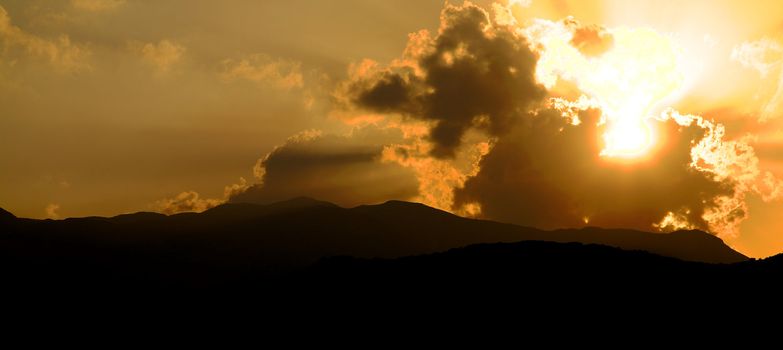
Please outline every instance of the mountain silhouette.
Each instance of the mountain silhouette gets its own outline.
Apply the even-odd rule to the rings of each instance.
[[[386,276],[390,281],[405,276],[427,280],[427,271],[453,277],[472,271],[483,276],[520,273],[542,276],[551,272],[569,278],[584,273],[618,277],[635,270],[685,276],[687,271],[733,271],[768,266],[764,271],[774,270],[783,263],[751,261],[713,236],[699,231],[679,231],[667,235],[629,230],[590,228],[547,231],[496,222],[464,218],[417,203],[390,201],[382,204],[343,208],[330,203],[303,197],[267,205],[228,203],[203,212],[168,215],[145,212],[121,215],[109,218],[94,217],[42,220],[15,218],[9,212],[0,223],[0,270],[8,281],[40,290],[62,285],[129,288],[152,286],[163,288],[209,288],[228,285],[257,286],[283,280],[307,283],[331,276],[348,276],[368,280],[367,276]],[[508,261],[503,267],[492,264]]]
[[[59,221],[18,220],[14,229],[44,241],[69,238],[113,245],[119,241],[137,249],[178,249],[202,257],[219,260],[218,251],[225,254],[227,259],[235,258],[273,265],[307,265],[322,257],[341,255],[371,258],[390,258],[437,252],[477,243],[508,242],[535,240],[601,244],[629,250],[640,250],[684,260],[717,263],[730,263],[748,260],[745,256],[731,249],[715,236],[699,231],[680,231],[669,234],[659,234],[630,230],[590,228],[550,231],[461,217],[417,203],[395,201],[346,209],[330,203],[302,197],[266,205],[235,203],[224,204],[200,213],[186,213],[169,216],[146,212],[121,215],[110,218],[93,217],[68,219]]]
[[[14,222],[13,230],[44,241],[69,238],[113,245],[118,242],[143,250],[152,247],[163,249],[169,245],[193,249],[192,254],[210,254],[216,250],[254,260],[264,260],[272,264],[306,265],[326,256],[343,255],[371,258],[389,258],[437,252],[477,243],[508,242],[531,240],[601,244],[629,250],[640,250],[684,260],[714,263],[734,263],[748,259],[725,245],[719,238],[700,231],[679,231],[668,234],[658,234],[631,230],[591,228],[548,231],[488,221],[468,219],[417,203],[395,201],[346,209],[330,203],[301,197],[267,205],[240,203],[224,204],[200,213],[185,213],[168,216],[157,213],[142,212],[106,218],[99,217],[73,218],[58,221],[21,219]],[[12,214],[5,212],[4,217],[14,218]]]
[[[641,251],[630,251],[602,245],[537,241],[523,241],[511,243],[487,243],[452,249],[444,252],[392,259],[369,259],[350,257],[330,257],[294,274],[288,284],[303,290],[316,289],[320,286],[329,286],[330,298],[356,299],[384,297],[409,302],[425,300],[428,307],[446,298],[453,305],[474,305],[506,308],[516,302],[523,302],[525,312],[537,310],[547,314],[558,311],[568,313],[583,308],[589,308],[592,314],[614,310],[622,310],[632,305],[627,311],[635,317],[644,317],[645,312],[659,312],[663,310],[702,310],[714,313],[727,297],[753,302],[778,300],[781,289],[777,278],[783,271],[783,255],[731,264],[713,264],[685,261]]]
[[[16,217],[11,213],[1,208],[0,209],[0,222],[2,221],[6,221],[15,219]]]
[[[389,227],[394,227],[400,236],[405,236],[407,240],[423,240],[422,244],[431,244],[431,250],[438,251],[480,242],[512,242],[524,240],[534,240],[558,242],[574,242],[600,244],[630,250],[642,250],[661,255],[691,261],[715,263],[734,263],[749,259],[726,245],[718,238],[702,231],[677,231],[668,234],[660,233],[652,233],[626,229],[603,229],[594,227],[548,231],[488,221],[467,219],[417,203],[390,201],[380,205],[370,206],[362,206],[352,209],[381,220]],[[417,235],[419,230],[423,232],[423,237]],[[437,244],[444,242],[448,244]]]

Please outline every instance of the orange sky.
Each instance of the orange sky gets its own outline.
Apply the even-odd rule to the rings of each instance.
[[[675,39],[695,61],[691,70],[699,71],[671,103],[681,111],[700,114],[725,124],[727,134],[737,137],[749,135],[755,139],[754,146],[762,168],[772,172],[779,177],[783,175],[783,132],[783,124],[780,120],[782,101],[774,97],[781,85],[780,66],[783,58],[779,52],[767,55],[770,71],[764,76],[750,67],[744,66],[732,58],[732,52],[743,44],[766,40],[779,43],[783,42],[783,2],[775,1],[696,0],[684,1],[533,1],[529,7],[517,6],[513,12],[522,20],[544,17],[553,19],[572,16],[583,22],[599,24],[608,27],[650,27]],[[729,242],[737,249],[752,256],[762,257],[778,253],[783,249],[783,224],[777,219],[783,209],[779,200],[767,202],[753,196],[749,201],[748,219],[741,224],[741,236]],[[772,107],[773,115],[762,122],[758,122],[767,106]]]
[[[22,0],[0,0],[0,184],[0,206],[19,216],[41,218],[115,214],[144,210],[200,210],[225,200],[255,185],[266,199],[305,194],[348,205],[391,199],[417,200],[462,214],[504,220],[525,208],[497,212],[509,216],[489,217],[493,203],[478,194],[480,179],[488,175],[492,159],[507,147],[511,156],[518,154],[509,142],[516,131],[496,132],[493,117],[477,115],[459,139],[453,158],[433,157],[433,118],[425,113],[358,103],[353,94],[360,89],[370,90],[380,75],[420,66],[413,61],[425,57],[428,43],[437,41],[443,1],[338,0],[329,2],[300,0],[259,2],[241,1]],[[509,7],[520,32],[546,19],[555,26],[569,16],[583,25],[602,27],[619,40],[622,32],[648,28],[674,49],[683,81],[646,111],[653,115],[668,107],[725,126],[724,142],[741,142],[752,148],[756,177],[732,169],[728,180],[746,184],[741,200],[747,211],[735,224],[737,232],[724,237],[734,248],[757,258],[783,251],[783,224],[777,219],[783,208],[773,180],[767,189],[765,179],[783,179],[783,3],[776,1],[702,0],[676,1],[634,1],[534,0],[513,2]],[[554,178],[546,181],[568,197],[552,208],[574,207],[576,217],[619,224],[608,212],[621,212],[647,220],[645,214],[580,197],[597,193],[577,186],[563,188]],[[587,78],[583,72],[569,80],[564,77],[547,91],[573,100],[581,94],[604,101],[603,110],[629,100],[607,93],[599,77]],[[626,164],[630,183],[638,184],[632,176],[680,175],[672,170],[643,171],[644,164]],[[652,161],[663,165],[667,136],[661,130],[655,136]],[[474,1],[493,17],[493,1]],[[627,205],[643,208],[641,196]],[[653,79],[640,75],[636,86]],[[685,207],[664,208],[676,214]],[[563,219],[562,226],[581,224]],[[501,176],[514,176],[510,166]],[[463,58],[456,49],[451,60]],[[631,81],[626,73],[619,82]],[[609,171],[597,169],[591,176]]]

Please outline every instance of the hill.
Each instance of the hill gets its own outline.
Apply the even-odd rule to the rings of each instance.
[[[12,220],[16,218],[13,214],[1,208],[0,209],[0,221]]]
[[[225,204],[200,213],[185,213],[168,216],[156,213],[135,213],[106,218],[101,217],[71,218],[63,220],[8,219],[0,223],[0,269],[9,280],[28,285],[93,285],[98,282],[103,286],[209,287],[266,280],[276,276],[284,276],[329,257],[350,256],[354,259],[379,259],[386,261],[413,256],[421,256],[477,244],[529,241],[570,242],[602,245],[634,251],[643,250],[670,265],[686,264],[682,260],[704,263],[741,263],[748,259],[705,232],[693,231],[659,234],[628,230],[613,230],[594,228],[548,231],[494,222],[464,218],[417,203],[395,201],[352,208],[342,208],[333,204],[306,198],[297,199],[266,205],[235,203]],[[569,251],[558,248],[536,259],[572,261]],[[627,259],[615,254],[611,263],[623,266],[628,265]],[[436,259],[451,264],[451,259]],[[588,250],[598,249],[588,244]]]
[[[680,231],[669,234],[662,234],[628,230],[591,228],[550,231],[480,220],[467,219],[417,203],[395,201],[346,209],[330,203],[306,198],[298,198],[268,205],[234,203],[222,205],[199,214],[189,213],[167,216],[156,213],[136,213],[107,218],[96,217],[74,218],[59,221],[17,220],[11,231],[25,233],[27,240],[35,239],[42,241],[68,239],[75,241],[85,240],[103,244],[124,244],[140,249],[164,250],[169,248],[199,254],[211,255],[217,251],[244,259],[265,260],[271,264],[306,265],[326,256],[343,255],[389,258],[437,252],[477,243],[508,242],[531,240],[601,244],[629,250],[640,250],[684,260],[717,263],[732,263],[748,260],[744,256],[728,247],[718,238],[700,231]]]

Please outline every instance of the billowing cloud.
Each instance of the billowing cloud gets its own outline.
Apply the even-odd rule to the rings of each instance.
[[[48,39],[27,32],[13,24],[7,11],[0,5],[0,43],[4,49],[0,54],[9,58],[13,61],[21,57],[39,59],[43,59],[59,70],[68,72],[89,69],[90,65],[87,60],[91,53],[88,47],[73,43],[68,35],[61,35],[56,39]]]
[[[774,40],[769,38],[765,38],[756,41],[746,42],[736,46],[732,51],[732,59],[747,67],[755,69],[764,77],[772,73],[779,68],[780,62],[783,61],[783,46]]]
[[[229,185],[224,188],[223,198],[202,198],[198,192],[194,191],[185,191],[180,193],[173,197],[159,200],[149,206],[154,210],[169,215],[184,212],[201,212],[227,202],[233,196],[244,191],[248,188],[247,181],[241,177],[239,183]]]
[[[270,84],[284,89],[299,88],[303,87],[304,83],[303,75],[301,71],[301,63],[297,62],[288,61],[278,58],[273,58],[268,55],[262,54],[254,54],[238,59],[227,59],[222,62],[223,69],[221,73],[221,78],[226,81],[230,81],[242,79],[260,83]]]
[[[508,7],[520,6],[521,7],[528,7],[531,5],[532,1],[533,0],[508,0]]]
[[[130,45],[132,50],[137,52],[145,62],[153,66],[160,72],[168,72],[173,66],[179,62],[186,51],[186,47],[170,40],[163,39],[156,43],[146,43],[132,42]]]
[[[695,125],[705,130],[705,136],[694,143],[690,151],[691,157],[691,167],[710,176],[715,180],[731,184],[733,188],[733,194],[718,196],[713,199],[715,207],[705,212],[703,217],[709,224],[709,230],[725,238],[736,238],[739,234],[740,223],[748,218],[748,207],[746,197],[750,195],[755,195],[767,202],[780,199],[783,191],[783,182],[771,172],[763,169],[760,165],[760,161],[752,144],[754,136],[750,135],[734,140],[726,138],[725,126],[694,115],[682,115],[671,109],[662,115],[663,120],[671,120],[682,126],[689,127]]]
[[[489,151],[490,143],[484,134],[474,131],[470,131],[466,134],[461,146],[457,149],[453,158],[446,159],[432,156],[433,144],[428,138],[430,128],[429,124],[421,122],[403,122],[394,119],[387,121],[386,127],[400,130],[404,136],[402,142],[385,145],[383,150],[381,161],[398,164],[413,171],[418,181],[418,193],[412,200],[426,204],[433,207],[445,210],[452,210],[454,199],[454,188],[461,187],[470,176],[474,176],[479,170],[478,161]],[[475,207],[464,206],[456,210],[460,215],[476,216]]]
[[[765,38],[755,41],[745,42],[735,47],[732,52],[732,59],[749,68],[757,70],[763,80],[759,90],[759,95],[765,101],[758,119],[763,122],[779,117],[783,107],[783,46],[779,42],[769,38]]]
[[[411,54],[392,66],[372,74],[354,76],[347,90],[357,105],[370,111],[388,113],[398,113],[407,117],[434,123],[428,136],[432,142],[431,155],[440,158],[453,158],[469,129],[481,129],[494,136],[505,134],[517,117],[543,98],[546,92],[535,80],[536,55],[531,51],[525,38],[511,26],[498,24],[482,8],[466,2],[463,6],[446,5],[441,14],[441,24],[437,34],[432,37],[425,32],[412,36],[407,52]]]
[[[266,203],[306,195],[348,206],[397,199],[413,200],[460,214],[545,228],[572,227],[588,225],[668,230],[691,228],[707,230],[727,239],[738,236],[740,224],[748,217],[747,196],[754,195],[770,201],[783,195],[783,182],[760,166],[751,135],[729,140],[721,123],[659,107],[661,102],[682,86],[684,81],[675,46],[670,39],[650,29],[615,29],[583,25],[570,18],[556,22],[539,20],[521,28],[501,5],[493,17],[473,3],[460,6],[445,5],[437,35],[422,30],[411,34],[404,53],[386,66],[367,59],[349,67],[349,77],[332,96],[340,110],[332,114],[353,128],[349,134],[335,134],[310,129],[293,136],[258,161],[253,171],[260,183],[227,189],[223,199],[204,199],[191,190],[158,204],[161,211],[202,210],[229,201]],[[241,80],[269,84],[284,89],[303,89],[305,84],[299,64],[262,55],[223,60],[220,77],[227,82]],[[755,54],[736,54],[738,61],[777,74],[775,62],[760,67]],[[570,83],[576,94],[563,95],[559,89],[563,82]]]
[[[347,206],[381,202],[391,199],[412,199],[417,193],[417,179],[411,171],[394,163],[382,161],[383,145],[397,140],[401,137],[397,131],[389,129],[385,130],[367,127],[355,130],[349,135],[324,134],[316,131],[306,131],[292,137],[287,142],[260,159],[255,169],[255,174],[260,177],[261,183],[250,187],[247,191],[231,197],[231,201],[265,203],[288,199],[299,196],[309,196]]]
[[[574,32],[570,43],[586,56],[598,56],[611,49],[614,43],[614,39],[611,33],[607,32],[605,28],[600,27],[596,25],[583,25],[572,18],[568,18],[565,22],[568,26]]]
[[[171,198],[163,199],[154,203],[153,208],[157,211],[166,214],[172,214],[184,212],[201,212],[221,204],[225,201],[218,199],[201,198],[198,192],[194,191],[185,191]]]
[[[161,197],[152,207],[163,212],[200,211],[234,198],[265,202],[308,194],[346,206],[405,198],[464,215],[545,227],[593,225],[650,229],[703,228],[726,238],[736,236],[752,222],[758,236],[774,238],[765,225],[752,221],[762,203],[783,197],[780,120],[783,48],[778,34],[779,12],[737,1],[710,5],[711,16],[701,16],[701,5],[672,11],[640,2],[516,1],[493,4],[493,15],[470,3],[443,9],[439,29],[411,32],[402,55],[388,26],[366,26],[367,19],[391,20],[407,30],[428,26],[440,3],[395,4],[424,14],[412,17],[408,10],[382,12],[381,5],[362,6],[362,16],[351,16],[345,4],[311,4],[317,10],[306,13],[284,3],[213,6],[200,0],[183,7],[171,2],[135,2],[116,0],[72,0],[55,2],[9,2],[0,7],[0,134],[8,146],[2,158],[5,182],[19,185],[2,187],[2,195],[19,203],[13,212],[42,217],[51,191],[30,191],[31,179],[52,172],[68,178],[80,190],[62,194],[71,215],[106,215],[135,210]],[[266,154],[253,170],[261,184],[239,182],[223,192],[205,190],[247,171],[259,154]],[[730,21],[740,8],[774,17],[744,27]],[[96,201],[120,183],[135,195]],[[346,78],[343,62],[359,57],[383,58],[384,63],[366,59],[352,63]],[[50,155],[53,162],[29,162],[30,157]],[[252,18],[240,27],[231,22],[247,14]],[[697,115],[686,115],[665,109],[668,105]],[[324,130],[303,132],[286,141],[284,137],[308,128]],[[89,74],[52,74],[51,70]],[[767,34],[767,39],[741,42]]]
[[[45,208],[46,218],[53,219],[59,219],[60,216],[59,216],[58,212],[60,208],[60,204],[50,203],[52,204],[48,204]]]
[[[441,16],[441,28],[435,37],[424,31],[411,34],[404,54],[385,67],[368,59],[351,67],[349,82],[336,97],[348,96],[348,104],[389,118],[356,119],[406,130],[403,142],[385,146],[382,159],[414,170],[419,182],[417,201],[462,214],[546,228],[589,225],[668,230],[699,227],[728,239],[738,236],[740,224],[748,217],[745,199],[749,194],[771,199],[781,193],[781,182],[770,172],[762,171],[749,138],[727,139],[723,125],[701,117],[660,109],[660,103],[679,89],[685,80],[676,47],[669,38],[651,29],[613,29],[583,25],[571,18],[556,22],[537,20],[522,28],[503,12],[505,7],[495,5],[495,19],[473,4],[447,5]],[[542,86],[551,87],[550,96],[558,96],[561,82],[568,82],[578,99],[543,98],[547,93]]]
[[[600,125],[601,111],[597,109],[577,110],[580,123],[576,125],[560,111],[555,109],[545,109],[516,125],[512,133],[501,139],[481,161],[479,173],[467,181],[464,187],[456,190],[455,207],[478,202],[485,217],[544,228],[573,227],[587,224],[608,227],[630,227],[649,230],[672,210],[681,214],[695,227],[707,230],[709,226],[702,217],[705,212],[715,207],[713,200],[716,196],[732,194],[731,186],[691,168],[691,141],[702,137],[705,131],[698,127],[681,128],[674,123],[661,122],[659,126],[669,134],[667,146],[655,155],[655,160],[633,165],[607,161],[599,156],[601,147],[596,137],[606,125]]]

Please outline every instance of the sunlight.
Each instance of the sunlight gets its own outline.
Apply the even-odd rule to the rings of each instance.
[[[571,44],[572,31],[560,22],[540,20],[527,32],[533,42],[543,48],[536,73],[537,79],[549,89],[557,89],[556,82],[560,79],[574,83],[603,110],[601,125],[605,125],[603,134],[599,136],[603,142],[602,157],[628,159],[646,156],[656,143],[656,135],[648,123],[664,100],[681,88],[685,79],[680,51],[669,37],[648,28],[616,28],[607,30],[613,37],[613,47],[597,57],[587,57]]]
[[[636,120],[627,120],[621,120],[615,123],[603,134],[603,138],[605,146],[601,152],[601,156],[617,158],[636,158],[645,155],[649,150],[654,142],[654,138],[652,134],[652,129],[643,122]]]

